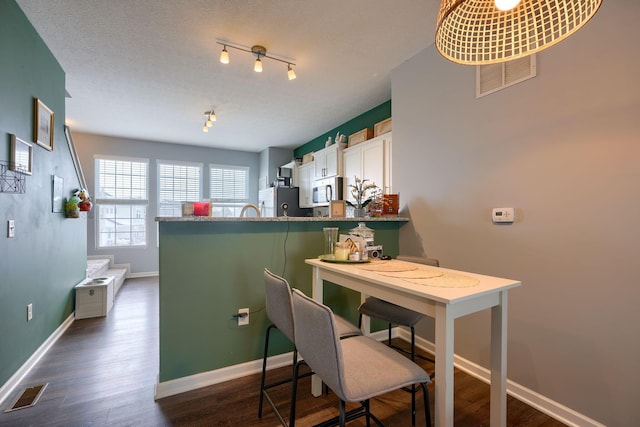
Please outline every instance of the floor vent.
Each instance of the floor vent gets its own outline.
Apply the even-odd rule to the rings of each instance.
[[[48,383],[43,385],[39,385],[25,389],[11,406],[3,412],[8,412],[26,408],[34,406],[46,388]]]

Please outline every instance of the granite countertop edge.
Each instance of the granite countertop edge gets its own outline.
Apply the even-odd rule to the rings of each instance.
[[[155,217],[155,222],[355,222],[408,222],[411,220],[407,217],[386,215],[379,217],[367,217],[363,218],[345,217],[259,217],[246,217],[242,218],[236,217],[216,217],[200,216],[178,217]]]

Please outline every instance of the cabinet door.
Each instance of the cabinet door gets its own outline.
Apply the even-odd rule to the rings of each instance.
[[[385,184],[384,151],[384,146],[383,141],[377,141],[362,147],[362,176],[378,186],[381,190],[385,191]]]
[[[338,145],[333,145],[328,148],[325,153],[325,176],[328,177],[333,176],[337,176],[339,171],[338,164]]]
[[[358,147],[354,147],[344,151],[344,166],[343,193],[345,200],[353,202],[355,201],[351,194],[351,189],[350,185],[354,185],[356,176],[362,179],[362,168],[361,149]]]
[[[299,176],[299,201],[300,207],[308,208],[309,207],[313,207],[312,198],[312,190],[314,179],[315,162],[311,162],[304,165],[302,165],[298,168]]]
[[[320,179],[326,176],[325,172],[326,168],[326,152],[324,149],[314,153],[314,175],[315,179]]]

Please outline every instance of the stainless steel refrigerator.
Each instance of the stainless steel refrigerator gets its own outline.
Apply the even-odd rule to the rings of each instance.
[[[299,207],[299,187],[270,187],[259,191],[259,207],[262,217],[301,216],[312,216],[312,209]]]

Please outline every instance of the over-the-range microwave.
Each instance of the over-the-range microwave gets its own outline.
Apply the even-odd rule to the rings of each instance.
[[[343,200],[343,177],[333,177],[331,178],[324,178],[315,181],[313,189],[313,206],[328,206],[332,200]]]

